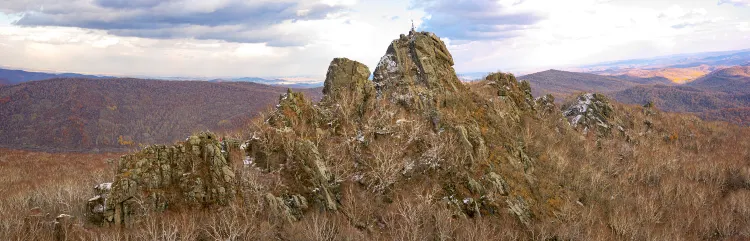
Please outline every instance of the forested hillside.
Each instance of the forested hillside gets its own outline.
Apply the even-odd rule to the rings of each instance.
[[[0,145],[15,148],[38,148],[48,150],[123,150],[150,143],[169,143],[183,138],[194,131],[209,130],[230,130],[238,128],[257,113],[270,107],[286,89],[279,87],[250,83],[212,83],[201,81],[165,81],[134,79],[95,79],[61,78],[0,87],[0,134],[6,138],[0,138]],[[320,88],[307,91],[315,98],[320,98]]]

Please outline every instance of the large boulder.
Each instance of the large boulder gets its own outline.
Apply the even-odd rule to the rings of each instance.
[[[373,93],[372,92],[373,86],[371,81],[369,81],[370,72],[368,67],[361,63],[345,58],[335,58],[330,64],[327,73],[323,88],[324,102],[336,101],[348,97],[357,99],[349,99],[349,101],[361,101],[362,98]]]
[[[203,133],[188,137],[186,141],[169,147],[159,145],[149,146],[137,153],[121,157],[114,182],[110,184],[100,184],[95,187],[96,197],[89,200],[89,207],[94,221],[99,220],[105,223],[128,224],[134,215],[175,208],[205,207],[215,205],[226,205],[232,200],[235,194],[235,174],[224,143],[219,141],[215,135],[210,133]]]

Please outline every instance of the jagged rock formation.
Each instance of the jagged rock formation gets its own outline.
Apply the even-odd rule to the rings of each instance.
[[[128,223],[133,215],[140,215],[150,211],[162,211],[169,208],[192,207],[202,207],[214,205],[227,205],[235,195],[235,174],[224,143],[219,141],[213,133],[199,133],[201,134],[188,137],[186,141],[173,146],[163,146],[159,145],[149,146],[137,153],[124,156],[120,159],[117,165],[117,172],[114,182],[101,184],[95,187],[96,197],[90,199],[88,205],[91,215],[90,220],[120,225]]]
[[[367,66],[347,59],[335,59],[329,67],[323,102],[313,103],[301,93],[290,91],[280,96],[277,107],[247,127],[241,147],[245,166],[235,169],[224,153],[225,148],[210,134],[197,135],[173,147],[154,146],[120,160],[116,180],[111,185],[98,185],[88,207],[105,222],[124,223],[147,210],[219,206],[215,220],[197,233],[220,232],[214,239],[280,239],[303,240],[311,238],[372,240],[474,240],[478,239],[613,240],[748,238],[746,204],[750,176],[746,170],[750,142],[742,139],[747,130],[718,123],[704,124],[699,119],[659,112],[652,107],[619,106],[600,94],[583,94],[561,109],[556,107],[552,95],[533,99],[530,85],[511,74],[494,73],[479,81],[468,83],[455,82],[449,53],[433,34],[413,32],[394,41],[376,70],[374,82],[366,80]],[[243,219],[223,220],[225,214],[235,214]],[[236,232],[219,231],[224,223]],[[252,236],[253,231],[268,235]],[[695,221],[685,225],[685,218]]]
[[[567,107],[563,114],[568,120],[571,126],[575,128],[582,128],[585,132],[595,128],[600,133],[608,133],[611,129],[610,121],[613,116],[613,109],[608,100],[604,95],[593,93],[587,93],[579,95],[576,99],[576,102]]]
[[[340,213],[359,229],[376,226],[379,221],[359,218],[353,214],[352,193],[365,193],[369,199],[356,201],[383,208],[409,198],[410,188],[420,185],[441,198],[429,200],[446,208],[456,217],[503,217],[517,220],[519,226],[528,227],[536,221],[551,217],[557,207],[550,200],[558,200],[562,186],[537,177],[537,172],[548,172],[539,152],[528,145],[528,124],[546,118],[565,123],[551,96],[533,99],[529,82],[517,80],[512,74],[496,73],[468,86],[459,81],[452,67],[452,57],[441,40],[431,33],[413,31],[392,42],[375,70],[373,82],[368,80],[369,70],[365,65],[345,58],[334,59],[329,67],[323,91],[326,97],[315,105],[301,93],[290,91],[280,96],[278,105],[267,117],[250,129],[242,146],[247,167],[240,172],[258,172],[274,178],[274,188],[259,186],[248,187],[255,193],[237,193],[235,173],[222,145],[210,134],[193,135],[186,142],[172,147],[151,146],[136,154],[123,157],[120,162],[117,177],[108,193],[100,191],[89,203],[92,213],[109,222],[126,223],[129,216],[141,212],[139,202],[150,210],[163,210],[173,207],[211,206],[232,203],[234,195],[240,195],[244,203],[263,203],[264,210],[278,219],[293,222],[301,220],[312,210]],[[603,97],[592,95],[566,115],[580,115],[573,125],[606,124],[612,110]],[[240,183],[239,186],[258,185],[253,183]],[[558,131],[573,130],[560,127]]]
[[[403,35],[398,39],[393,41],[380,61],[374,72],[373,83],[374,81],[379,96],[413,109],[424,109],[435,105],[435,96],[466,89],[457,77],[453,68],[454,63],[452,57],[444,43],[433,33],[412,31],[407,35]]]
[[[336,58],[330,63],[324,84],[323,94],[325,95],[323,102],[333,102],[340,101],[345,97],[345,101],[362,102],[366,100],[369,96],[373,95],[373,86],[372,82],[368,80],[370,73],[369,68],[361,63],[344,58]]]

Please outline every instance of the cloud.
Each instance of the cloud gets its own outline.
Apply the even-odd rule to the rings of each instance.
[[[731,4],[735,6],[743,6],[745,7],[750,6],[750,0],[719,0],[718,5],[727,4]]]
[[[520,10],[515,7],[524,1],[513,1],[477,0],[473,1],[465,0],[414,0],[411,7],[424,9],[428,16],[421,27],[426,30],[435,32],[439,35],[454,40],[498,40],[518,36],[519,32],[530,27],[543,19],[543,15],[537,12]]]
[[[6,7],[4,12],[19,13],[24,15],[13,24],[24,26],[50,26],[75,27],[87,29],[104,30],[113,35],[162,39],[179,38],[211,39],[242,43],[268,43],[274,46],[300,46],[306,44],[303,37],[295,34],[290,34],[279,27],[289,23],[322,20],[346,12],[346,5],[329,1],[324,2],[309,0],[281,0],[277,1],[263,0],[250,1],[232,0],[208,0],[204,1],[186,0],[78,0],[63,3],[47,0],[34,0],[23,5],[14,0]]]
[[[689,10],[686,10],[676,4],[671,7],[659,14],[658,18],[665,23],[669,24],[672,28],[677,29],[681,29],[686,28],[695,27],[716,22],[723,18],[716,18],[712,19],[708,18],[708,11],[702,8],[698,8]]]

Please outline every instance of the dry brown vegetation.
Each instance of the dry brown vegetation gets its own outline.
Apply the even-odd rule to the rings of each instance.
[[[585,134],[571,127],[556,109],[549,113],[531,111],[522,105],[524,96],[518,87],[509,90],[507,100],[499,99],[489,80],[466,86],[472,91],[444,99],[446,107],[440,109],[442,134],[436,134],[434,122],[382,101],[364,117],[358,119],[356,105],[341,105],[333,109],[330,127],[316,127],[310,118],[316,114],[311,102],[297,102],[293,110],[283,106],[278,111],[259,118],[242,133],[247,138],[257,135],[270,146],[283,150],[291,148],[296,137],[311,140],[317,147],[326,165],[337,179],[340,209],[334,212],[316,205],[301,215],[300,221],[289,222],[271,209],[263,198],[268,192],[278,196],[310,192],[309,186],[292,170],[277,167],[295,163],[258,163],[261,168],[245,168],[236,163],[240,189],[238,201],[226,207],[197,210],[175,210],[141,217],[127,229],[97,227],[86,223],[83,206],[94,184],[112,178],[104,162],[105,156],[77,154],[53,154],[3,150],[0,156],[1,194],[0,240],[51,239],[50,216],[29,220],[29,210],[39,206],[43,214],[69,213],[77,217],[75,226],[68,230],[70,239],[101,240],[499,240],[657,240],[750,239],[750,130],[726,123],[702,121],[694,116],[666,113],[637,106],[614,104],[613,125],[622,126],[624,131],[613,130],[609,135],[593,132]],[[474,206],[460,204],[487,198],[467,188],[467,176],[478,180],[490,170],[506,178],[509,194]],[[461,131],[453,131],[457,125],[467,126],[469,136],[482,136],[487,150],[468,149]],[[527,202],[530,213],[526,221],[507,207]],[[286,128],[267,124],[263,121],[274,115],[284,116]],[[330,134],[321,135],[319,128],[331,128]],[[477,147],[477,140],[467,138]],[[36,178],[41,173],[50,178]]]

